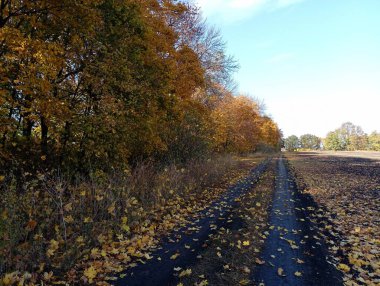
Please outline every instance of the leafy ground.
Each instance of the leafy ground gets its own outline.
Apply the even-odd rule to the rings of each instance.
[[[380,285],[380,197],[380,158],[378,153],[360,152],[339,152],[335,153],[321,152],[303,152],[299,153],[286,153],[297,179],[297,185],[313,198],[320,205],[313,216],[313,221],[319,224],[320,230],[328,242],[329,249],[340,262],[336,265],[345,275],[344,280],[346,285]]]
[[[256,270],[253,276],[256,282],[269,286],[291,285],[298,286],[342,285],[341,273],[334,267],[333,262],[327,250],[326,243],[320,236],[315,225],[310,219],[315,209],[315,203],[307,196],[299,192],[294,180],[290,174],[285,159],[281,158],[278,161],[276,181],[274,197],[269,219],[270,229],[261,256],[263,262]]]
[[[66,271],[59,272],[65,253],[72,248],[61,238],[48,240],[44,249],[49,260],[36,259],[40,268],[33,272],[15,271],[6,273],[0,284],[50,285],[54,284],[71,285],[91,284],[104,285],[228,285],[342,285],[342,274],[345,285],[380,285],[379,254],[380,241],[379,217],[380,161],[376,154],[369,158],[370,153],[305,153],[286,153],[287,160],[280,157],[269,160],[267,156],[261,155],[235,158],[233,164],[212,174],[215,180],[201,179],[213,170],[198,165],[198,171],[186,176],[186,170],[165,171],[156,178],[157,183],[168,182],[173,186],[173,176],[179,176],[175,182],[182,182],[179,188],[161,204],[142,206],[143,197],[128,201],[126,207],[132,216],[123,215],[120,222],[116,218],[121,206],[110,201],[106,209],[109,214],[109,221],[118,221],[120,227],[95,234],[93,242],[82,236],[75,236],[75,246],[80,245],[80,258]],[[69,214],[74,205],[65,201],[64,210]],[[35,225],[25,224],[28,232],[33,232]]]
[[[273,194],[275,171],[275,159],[269,163],[266,171],[261,177],[257,185],[252,185],[241,197],[237,199],[238,204],[229,214],[227,218],[228,226],[219,228],[216,234],[210,237],[209,241],[205,245],[204,250],[197,255],[198,260],[195,265],[185,269],[179,269],[178,276],[181,276],[182,271],[191,269],[191,272],[181,277],[179,285],[245,285],[252,284],[251,276],[252,266],[261,263],[259,256],[262,246],[268,233],[268,226],[267,221]]]
[[[75,188],[66,187],[59,190],[39,191],[40,185],[34,185],[35,190],[31,192],[31,199],[35,202],[34,209],[39,211],[32,214],[34,219],[23,221],[22,213],[27,202],[21,201],[17,204],[14,196],[3,197],[2,202],[7,208],[2,211],[2,222],[8,221],[3,234],[4,244],[0,245],[0,258],[1,270],[6,272],[0,281],[4,286],[19,283],[27,285],[43,284],[86,284],[91,283],[104,284],[117,273],[150,259],[150,251],[160,242],[160,238],[166,236],[174,230],[188,224],[196,213],[206,208],[226,191],[228,186],[247,176],[248,172],[262,161],[267,156],[256,155],[225,160],[212,160],[183,169],[172,168],[156,174],[143,166],[140,171],[131,175],[127,188],[124,192],[129,199],[124,200],[124,196],[109,196],[103,197],[100,184],[88,185],[82,184]],[[108,190],[119,190],[106,180],[104,187]],[[41,196],[48,196],[40,200]],[[150,183],[145,179],[149,177]],[[15,236],[19,232],[20,236]]]

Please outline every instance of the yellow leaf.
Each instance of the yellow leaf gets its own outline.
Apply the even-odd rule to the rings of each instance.
[[[198,286],[204,286],[208,285],[208,281],[206,280],[202,280],[201,282],[196,284]]]
[[[171,260],[175,260],[177,258],[179,258],[177,257],[181,254],[177,253],[173,255],[170,257]]]
[[[281,268],[278,268],[277,272],[279,276],[285,276],[283,268],[279,267]]]
[[[108,213],[113,215],[115,210],[115,203],[113,203],[110,207],[109,206],[107,210],[108,212]]]
[[[14,273],[7,273],[2,280],[2,284],[6,286],[11,285],[14,283],[14,275],[15,277]]]
[[[93,283],[93,279],[97,276],[97,270],[92,266],[90,266],[90,267],[84,270],[84,275],[88,280],[89,283]]]
[[[0,182],[4,181],[5,177],[6,176],[1,175],[0,178]]]
[[[342,263],[340,264],[339,264],[337,268],[340,270],[342,270],[344,272],[348,272],[350,271],[350,267],[347,265]]]
[[[47,256],[49,257],[53,256],[55,252],[59,247],[59,242],[53,239],[50,242],[49,248],[48,248],[47,252]]]
[[[68,223],[70,223],[74,222],[74,220],[72,216],[70,215],[65,217],[64,216],[64,221]]]
[[[243,241],[243,246],[249,246],[250,244],[250,242],[248,241]]]
[[[241,280],[239,282],[240,285],[249,285],[250,281],[251,280],[245,279]]]
[[[121,228],[123,230],[126,232],[129,232],[130,230],[130,228],[127,223],[128,222],[128,218],[124,216],[124,217],[121,218],[122,221]]]
[[[192,270],[191,269],[187,269],[185,270],[181,272],[180,271],[179,277],[190,276],[192,274]]]
[[[44,272],[43,276],[45,281],[49,281],[52,277],[53,276],[53,272],[51,270],[48,274],[48,272]]]
[[[83,236],[80,236],[76,238],[76,242],[80,244],[84,243],[84,239]]]
[[[72,203],[69,203],[64,206],[64,210],[67,211],[67,212],[72,210]]]
[[[302,276],[302,273],[298,271],[297,271],[293,274],[298,277]]]
[[[94,248],[92,249],[91,250],[91,257],[95,258],[99,256],[99,249],[98,248]]]

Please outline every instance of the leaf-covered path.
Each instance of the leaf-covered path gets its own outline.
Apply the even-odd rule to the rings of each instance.
[[[235,222],[230,219],[231,211],[238,206],[239,197],[252,188],[253,185],[259,180],[261,175],[265,172],[269,161],[269,158],[252,170],[248,176],[229,188],[225,195],[213,203],[207,208],[195,217],[193,223],[176,231],[170,236],[162,241],[161,246],[151,253],[150,259],[144,263],[139,264],[135,267],[128,270],[121,276],[123,277],[112,284],[117,285],[137,285],[141,286],[146,285],[177,285],[178,279],[178,275],[181,276],[181,272],[176,271],[175,268],[181,269],[186,276],[186,270],[197,262],[197,257],[202,250],[207,247],[209,238],[221,228],[230,228]]]
[[[327,249],[321,237],[319,237],[316,227],[310,220],[308,213],[314,209],[313,204],[303,195],[298,192],[294,182],[290,176],[286,165],[281,157],[278,161],[278,166],[276,182],[276,186],[270,218],[270,231],[262,252],[262,260],[266,262],[257,267],[253,274],[253,279],[258,284],[263,282],[265,286],[278,285],[342,285],[342,278],[340,273],[333,265],[328,262],[327,255]]]

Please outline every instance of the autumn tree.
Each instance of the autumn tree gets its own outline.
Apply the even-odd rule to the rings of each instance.
[[[218,30],[207,25],[198,8],[190,4],[172,0],[126,1],[97,0],[73,1],[63,0],[41,1],[5,1],[0,7],[0,51],[1,57],[0,100],[0,137],[4,158],[26,153],[34,158],[33,163],[49,163],[67,170],[87,171],[91,168],[123,168],[127,165],[150,157],[161,158],[182,159],[214,150],[254,151],[262,141],[274,145],[278,140],[277,127],[271,119],[263,117],[256,102],[244,97],[234,98],[232,91],[232,75],[237,67],[235,60],[226,54],[226,46]]]
[[[315,150],[319,150],[321,147],[321,139],[318,137],[314,135],[310,134],[303,134],[305,135],[301,135],[299,140],[300,146],[300,148],[305,149]]]
[[[269,117],[264,115],[261,120],[261,142],[263,149],[267,149],[268,146],[270,149],[279,151],[281,149],[282,133],[277,124]],[[257,104],[260,106],[260,103]]]
[[[169,14],[168,21],[170,25],[179,35],[177,46],[181,46],[185,45],[191,48],[198,56],[200,62],[205,73],[205,92],[202,99],[209,104],[213,103],[213,97],[223,97],[235,89],[235,84],[232,76],[239,66],[235,59],[226,53],[226,44],[223,40],[220,31],[215,28],[208,25],[200,12],[200,8],[191,4],[185,4],[188,13],[183,13],[179,16],[173,17],[173,14]]]
[[[186,6],[169,1],[160,2],[154,1],[122,1],[75,1],[11,2],[1,8],[3,13],[1,36],[2,72],[2,89],[1,114],[3,123],[1,131],[3,145],[15,144],[20,145],[29,142],[29,146],[40,146],[41,155],[57,155],[61,163],[79,164],[85,168],[87,160],[100,161],[125,162],[127,158],[137,158],[169,149],[164,139],[169,133],[170,123],[174,120],[182,121],[184,109],[175,107],[190,99],[193,93],[204,86],[204,71],[196,53],[186,45],[177,46],[179,35],[165,22],[168,9],[186,14]],[[191,105],[183,103],[184,107]]]
[[[371,150],[376,151],[380,151],[380,133],[375,131],[368,136],[369,148]]]
[[[299,138],[295,135],[292,135],[288,137],[284,140],[284,145],[286,150],[289,151],[296,151],[300,146]]]
[[[355,125],[350,122],[342,123],[342,126],[334,131],[329,132],[326,137],[324,141],[324,148],[327,150],[336,150],[334,151],[341,150],[351,151],[358,150],[366,150],[368,147],[368,139],[367,134],[365,134],[361,127]]]
[[[323,145],[325,150],[329,150],[340,151],[345,150],[346,146],[344,142],[341,137],[341,134],[337,131],[332,131],[328,133],[326,137],[323,141]]]

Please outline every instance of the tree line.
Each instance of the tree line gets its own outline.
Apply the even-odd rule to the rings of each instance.
[[[211,152],[251,152],[264,145],[274,149],[279,147],[281,133],[276,123],[264,114],[258,102],[246,96],[235,94],[232,74],[238,67],[237,62],[226,53],[226,46],[218,30],[208,25],[195,5],[175,0],[116,0],[85,0],[81,1],[61,0],[42,1],[22,0],[0,2],[0,161],[3,166],[12,162],[24,162],[26,157],[28,164],[50,164],[63,170],[85,171],[91,168],[107,169],[124,168],[147,158],[162,160],[182,161]]]
[[[365,133],[361,127],[349,122],[341,124],[341,127],[329,132],[325,138],[320,138],[311,134],[307,134],[300,136],[300,138],[294,135],[287,137],[284,141],[284,148],[289,151],[294,151],[299,149],[316,150],[322,149],[326,150],[343,151],[369,150],[374,151],[380,151],[380,132],[374,131],[370,134]]]

